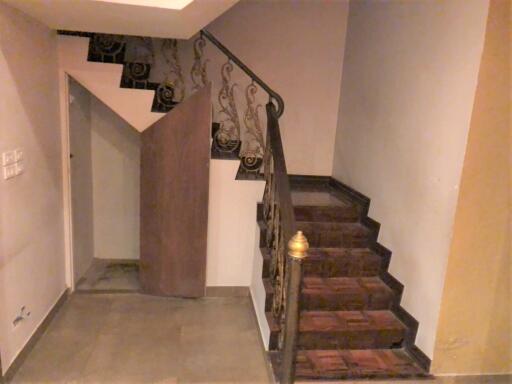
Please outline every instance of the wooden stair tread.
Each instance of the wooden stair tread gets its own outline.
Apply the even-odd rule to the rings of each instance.
[[[315,310],[383,310],[391,308],[395,300],[395,294],[391,288],[377,276],[371,277],[338,277],[334,278],[312,277],[304,277],[301,294],[302,305],[302,309],[306,311]],[[266,310],[270,310],[273,293],[273,288],[269,278],[263,280],[266,294]]]
[[[302,311],[300,315],[299,328],[299,333],[308,332],[338,332],[356,330],[406,330],[405,326],[390,310],[377,310],[375,311]],[[267,318],[271,332],[280,332],[280,325],[270,313],[267,313]]]
[[[358,278],[348,277],[322,278],[321,277],[305,277],[303,280],[303,285],[302,292],[306,294],[334,294],[338,293],[349,294],[359,294],[363,292],[370,294],[393,294],[392,290],[378,277],[356,277]]]
[[[429,376],[404,349],[368,349],[364,350],[298,350],[296,360],[296,379],[313,380],[323,379],[330,380],[361,379],[428,378]],[[276,377],[279,377],[280,367],[280,353],[271,351],[270,356]]]

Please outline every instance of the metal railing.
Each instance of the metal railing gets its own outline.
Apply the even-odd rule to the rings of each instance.
[[[269,95],[269,101],[266,106],[267,120],[267,128],[263,162],[265,180],[266,184],[263,199],[263,215],[266,222],[266,241],[272,256],[270,276],[274,292],[272,306],[272,313],[281,326],[279,348],[281,355],[280,384],[294,383],[297,335],[299,323],[300,303],[300,296],[302,280],[302,263],[307,251],[308,245],[307,240],[301,232],[297,230],[290,189],[289,177],[287,171],[279,125],[279,117],[284,113],[284,102],[281,96],[262,80],[228,49],[206,30],[201,30],[201,36],[213,44],[244,72]]]

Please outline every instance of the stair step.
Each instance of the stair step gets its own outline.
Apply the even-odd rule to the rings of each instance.
[[[295,217],[297,221],[326,222],[357,222],[360,217],[360,209],[356,206],[352,204],[348,205],[317,206],[305,205],[294,205]]]
[[[366,227],[359,223],[344,223],[322,222],[297,221],[297,228],[303,231],[311,247],[319,248],[332,247],[361,248],[366,248],[371,244],[373,233]]]
[[[304,260],[303,269],[303,273],[305,277],[315,276],[320,277],[363,277],[378,276],[381,270],[382,258],[373,251],[367,248],[310,248],[308,251],[308,257]],[[266,248],[261,248],[261,252],[263,257],[263,277],[265,278],[269,276],[271,260],[270,249]]]
[[[393,303],[394,297],[393,291],[378,277],[348,278],[331,278],[305,277],[303,281],[301,300],[301,309],[305,311],[316,310],[339,310],[347,311],[358,310],[379,310],[390,309]],[[264,279],[264,285],[266,293],[266,300],[265,305],[266,311],[270,311],[272,303],[273,293],[273,289],[269,279]]]
[[[321,350],[297,351],[295,376],[299,380],[314,380],[323,379],[328,380],[373,379],[428,378],[429,376],[404,349],[369,349],[365,350]],[[281,354],[277,352],[271,352],[270,357],[276,377],[280,377],[280,362]]]
[[[321,349],[365,349],[400,348],[407,332],[406,326],[389,310],[381,310],[377,311],[304,311],[300,313],[299,331],[297,348],[306,350]],[[280,326],[271,313],[267,313],[267,319],[271,332],[269,349],[276,349],[280,330]]]
[[[352,206],[354,205],[353,201],[347,198],[339,193],[328,187],[319,189],[317,187],[303,186],[292,186],[291,195],[293,205],[316,206]]]

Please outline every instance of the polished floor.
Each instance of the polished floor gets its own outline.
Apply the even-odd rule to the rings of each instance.
[[[57,314],[46,331],[22,364],[12,380],[12,384],[29,383],[82,384],[145,384],[220,383],[224,384],[243,383],[272,384],[249,297],[212,297],[194,300],[159,298],[134,293],[118,294],[98,294],[82,293],[72,295]],[[477,384],[512,384],[512,377],[451,377],[410,381],[378,381],[379,384],[394,383]],[[356,382],[344,381],[349,384]]]
[[[13,378],[12,383],[156,383],[160,384],[193,383],[269,383],[266,361],[251,306],[250,298],[208,298],[193,300],[160,298],[136,294],[74,294],[64,305]]]
[[[93,259],[91,265],[82,278],[77,283],[76,289],[79,291],[115,291],[138,292],[140,288],[138,273],[139,273],[139,265],[137,260],[117,260]]]

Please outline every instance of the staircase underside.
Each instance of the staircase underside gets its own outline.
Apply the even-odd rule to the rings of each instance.
[[[298,229],[304,232],[311,246],[303,268],[304,273],[301,300],[301,310],[297,345],[296,376],[299,380],[321,380],[429,378],[428,372],[430,361],[414,344],[418,325],[417,321],[400,306],[400,302],[403,286],[387,272],[391,253],[376,241],[380,225],[368,217],[369,199],[330,177],[290,176],[292,197]],[[269,354],[276,377],[280,377],[280,353],[278,349],[280,325],[271,313],[273,290],[270,274],[271,255],[266,245],[266,224],[262,216],[262,205],[258,206],[258,221],[260,228],[260,246],[263,259],[263,280],[266,294],[265,309],[270,330]]]

